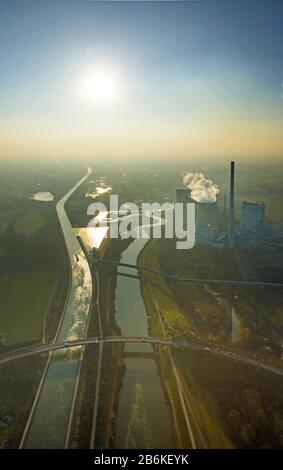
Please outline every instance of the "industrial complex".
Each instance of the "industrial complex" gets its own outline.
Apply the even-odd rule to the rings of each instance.
[[[277,236],[274,231],[265,223],[265,206],[264,202],[258,203],[259,202],[242,201],[238,219],[236,219],[235,212],[235,162],[232,161],[230,167],[230,196],[228,214],[226,207],[226,195],[224,195],[224,202],[223,207],[219,206],[218,198],[212,202],[201,202],[193,199],[191,190],[188,187],[176,189],[176,202],[185,204],[194,202],[196,206],[195,211],[196,216],[195,223],[195,228],[196,242],[200,244],[207,244],[217,248],[221,249],[228,245],[231,248],[237,247],[241,249],[251,249],[257,247],[259,243],[267,242],[270,237],[273,239]],[[228,215],[228,222],[225,216]]]

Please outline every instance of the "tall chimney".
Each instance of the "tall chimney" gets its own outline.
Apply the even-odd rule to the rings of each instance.
[[[234,222],[234,172],[235,162],[231,160],[230,180],[230,200],[229,221],[229,234],[228,238],[229,242],[229,248],[233,248],[235,243]]]

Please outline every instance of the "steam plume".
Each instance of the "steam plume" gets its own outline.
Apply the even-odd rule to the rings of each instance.
[[[200,172],[189,172],[183,175],[183,181],[184,185],[188,187],[191,191],[191,196],[195,201],[203,203],[212,203],[216,202],[218,193],[219,195],[219,190],[218,186],[208,179],[206,179],[204,174]]]

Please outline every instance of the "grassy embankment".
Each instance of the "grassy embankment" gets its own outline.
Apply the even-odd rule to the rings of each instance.
[[[192,330],[189,334],[197,336],[203,340],[241,349],[261,356],[262,358],[277,361],[277,350],[272,341],[272,333],[258,303],[265,307],[271,321],[273,317],[270,305],[274,305],[272,297],[277,300],[277,312],[283,300],[280,290],[264,289],[217,285],[212,286],[177,283],[162,280],[163,292],[167,291],[177,304],[182,317],[190,323]],[[275,280],[274,276],[270,278],[272,268],[269,268],[270,273],[261,268],[256,268],[252,262],[244,261],[245,254],[229,250],[216,250],[210,247],[197,245],[191,250],[176,250],[175,240],[164,239],[156,241],[151,240],[144,251],[146,256],[145,263],[154,267],[158,266],[160,270],[179,277],[222,279],[236,279]],[[232,311],[233,309],[238,320],[238,326],[234,332],[232,326]],[[248,277],[243,264],[251,264]],[[171,313],[168,324],[173,325]],[[157,292],[158,298],[162,297],[159,288]],[[269,297],[269,303],[264,299]],[[255,259],[259,260],[259,253]],[[164,305],[166,313],[166,301]],[[184,330],[181,334],[187,334]],[[260,266],[264,265],[262,260]]]
[[[156,276],[148,273],[141,273],[142,277],[142,293],[149,318],[149,328],[151,335],[158,336],[162,336],[162,330],[156,310],[156,305],[159,307],[168,337],[188,335],[187,336],[197,339],[198,335],[194,330],[193,323],[189,315],[185,316],[176,299],[172,294],[171,287],[165,279]],[[199,385],[188,368],[181,367],[178,354],[173,353],[173,358],[183,385],[186,395],[193,407],[196,418],[200,426],[206,442],[209,447],[229,448],[233,446],[220,414],[213,400]],[[165,388],[175,415],[178,425],[175,425],[175,434],[177,447],[186,447],[191,445],[188,438],[175,380],[166,349],[160,349],[159,364],[160,372],[164,382]],[[155,241],[151,240],[145,247],[139,255],[138,264],[157,268],[159,265],[155,248]],[[155,302],[151,301],[154,296]],[[199,441],[198,445],[202,445]]]
[[[252,446],[279,445],[282,431],[280,409],[277,402],[282,398],[277,387],[273,394],[276,400],[272,412],[273,419],[267,421],[270,431],[269,443],[260,438],[259,427],[266,420],[268,402],[265,385],[258,389],[262,375],[253,368],[240,364],[233,368],[229,360],[211,358],[211,353],[205,363],[201,358],[206,353],[179,351],[173,355],[190,401],[202,425],[210,447]],[[160,309],[168,336],[196,336],[205,341],[215,340],[219,328],[212,328],[211,320],[219,312],[221,320],[226,313],[215,303],[215,297],[202,287],[173,283],[158,279],[153,275],[142,273],[142,290],[150,322],[151,334],[161,334],[160,323],[156,314],[156,306],[152,301],[152,293]],[[213,254],[209,247],[202,247],[183,253],[176,250],[171,240],[150,240],[139,257],[139,264],[153,267],[181,277],[227,278],[227,269],[230,274],[229,278],[239,278],[238,265],[231,252],[221,252],[221,262],[219,252]],[[243,295],[242,291],[237,290],[237,309],[243,323],[250,324],[256,318],[250,302],[249,295]],[[176,404],[177,398],[171,371],[165,352],[160,357],[163,372],[165,372],[165,382],[171,393]],[[231,288],[219,288],[217,292],[230,301],[235,297],[235,291]],[[256,394],[256,403],[255,410],[245,396]],[[176,311],[178,317],[182,315],[186,325],[180,328],[176,322]],[[202,323],[198,322],[200,314],[192,315],[196,308],[202,308]],[[224,344],[227,339],[224,333],[218,336]],[[184,429],[182,422],[182,415],[178,413],[182,433]],[[227,379],[229,386],[225,387],[226,365],[227,367]],[[258,376],[250,381],[251,371]],[[262,331],[267,326],[261,324],[258,329]],[[192,331],[186,333],[190,324]],[[230,390],[234,385],[235,393]],[[241,380],[237,379],[239,372]],[[209,367],[203,368],[208,363]],[[241,413],[243,406],[245,411]],[[221,321],[217,325],[222,325]]]

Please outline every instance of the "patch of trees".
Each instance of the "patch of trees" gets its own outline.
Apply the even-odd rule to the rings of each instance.
[[[272,420],[268,415],[265,408],[262,397],[258,391],[252,388],[248,388],[243,390],[240,396],[238,407],[233,407],[228,411],[226,419],[229,431],[231,435],[238,443],[240,447],[256,447],[269,448],[280,444],[274,428]]]

